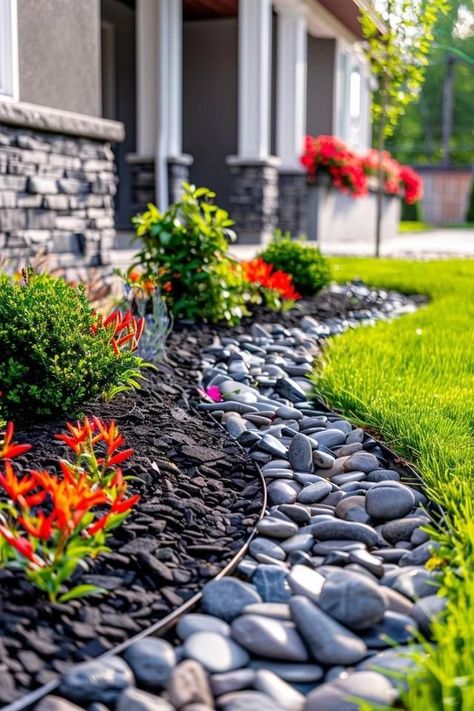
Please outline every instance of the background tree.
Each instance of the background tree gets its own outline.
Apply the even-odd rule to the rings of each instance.
[[[425,81],[419,94],[417,102],[409,106],[387,141],[387,148],[402,162],[421,164],[436,164],[442,161],[443,89],[446,83],[449,60],[453,61],[453,102],[452,129],[449,144],[449,161],[451,165],[471,165],[474,160],[474,0],[451,0],[451,6],[446,14],[439,15],[433,32],[434,39],[428,58],[429,63],[425,71]]]
[[[394,129],[407,106],[417,98],[424,78],[424,70],[428,62],[428,56],[433,36],[433,29],[440,14],[448,9],[447,0],[377,0],[375,7],[383,24],[382,26],[370,11],[361,10],[361,24],[366,44],[366,51],[370,66],[378,85],[373,98],[372,109],[376,146],[380,153],[384,150],[386,138],[393,134]],[[375,255],[380,255],[382,209],[384,186],[382,166],[382,157],[380,156],[378,171],[376,234]]]

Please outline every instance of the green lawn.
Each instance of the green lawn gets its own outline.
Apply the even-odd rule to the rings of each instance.
[[[434,647],[421,658],[421,670],[411,681],[406,705],[412,711],[474,711],[474,334],[474,259],[425,262],[342,258],[333,260],[334,275],[339,282],[361,277],[370,285],[430,295],[430,303],[415,313],[374,327],[363,327],[330,340],[316,378],[317,391],[329,403],[361,423],[376,429],[391,447],[415,463],[429,490],[429,495],[446,509],[449,528],[436,536],[442,545],[438,555],[442,571],[443,591],[449,599],[446,617],[434,626]]]
[[[434,230],[433,226],[425,222],[421,221],[401,221],[399,225],[398,232],[403,233],[424,232]]]

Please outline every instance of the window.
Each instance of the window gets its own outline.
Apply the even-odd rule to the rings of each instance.
[[[0,0],[0,98],[5,98],[18,99],[18,48],[17,25],[17,4],[16,0]]]
[[[358,68],[354,68],[351,72],[350,79],[350,87],[349,110],[351,120],[358,120],[361,114],[361,76]]]

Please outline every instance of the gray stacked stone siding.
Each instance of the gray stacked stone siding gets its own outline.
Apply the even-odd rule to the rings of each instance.
[[[277,160],[247,162],[241,159],[230,157],[228,161],[232,179],[232,188],[230,197],[231,211],[231,216],[234,221],[239,243],[264,243],[269,240],[278,224],[278,202],[279,196]]]
[[[0,129],[0,245],[2,257],[20,262],[28,261],[39,251],[49,255],[52,267],[103,266],[110,263],[110,251],[115,237],[114,222],[114,198],[116,187],[114,156],[109,144],[88,139],[56,134],[41,134],[31,130],[3,125]]]
[[[135,213],[144,211],[148,203],[156,203],[155,178],[155,158],[131,154],[127,158],[130,165],[132,177],[132,205]],[[170,204],[177,202],[181,199],[183,191],[183,182],[188,182],[190,178],[190,166],[192,162],[192,156],[183,155],[176,158],[169,158],[167,163],[168,197]]]
[[[131,172],[132,198],[132,208],[134,213],[144,212],[148,203],[155,203],[155,180],[154,157],[139,156],[134,154],[127,155],[127,162],[129,163]]]
[[[188,155],[183,155],[176,158],[168,158],[168,190],[170,203],[178,202],[181,198],[183,193],[183,182],[189,182],[190,176],[190,167],[193,161],[192,157]]]
[[[286,172],[280,171],[279,178],[278,223],[278,227],[284,232],[289,231],[294,237],[301,236],[306,236],[308,231],[308,193],[306,173],[302,171]]]
[[[16,268],[31,261],[39,254],[47,256],[47,269],[63,268],[70,277],[84,274],[85,268],[96,267],[111,271],[111,249],[115,238],[114,219],[114,197],[116,190],[115,162],[111,142],[123,141],[124,133],[123,124],[98,118],[20,102],[0,101],[0,259],[5,259],[10,267]]]

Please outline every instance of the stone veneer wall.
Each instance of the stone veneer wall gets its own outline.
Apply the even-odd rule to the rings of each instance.
[[[144,212],[148,203],[156,204],[155,177],[155,157],[143,156],[131,153],[127,158],[132,173],[132,206],[135,213]],[[188,155],[183,155],[177,158],[168,158],[168,169],[167,173],[168,187],[168,196],[170,204],[180,201],[183,192],[182,183],[190,181],[190,167],[192,163],[192,157]]]
[[[238,242],[242,244],[264,244],[270,240],[274,231],[278,226],[278,213],[279,181],[277,161],[270,159],[259,161],[255,160],[251,161],[230,156],[227,160],[231,174],[232,186],[229,200],[231,205],[230,216],[235,222],[234,228],[238,236]]]
[[[308,192],[306,172],[300,171],[284,172],[280,171],[279,176],[278,219],[278,228],[284,232],[289,231],[293,237],[300,237],[307,236],[308,230]]]
[[[2,122],[2,106],[0,110],[0,258],[5,258],[16,267],[23,265],[39,253],[48,255],[48,268],[64,268],[69,276],[76,275],[88,267],[110,268],[110,252],[115,238],[114,219],[114,198],[116,187],[114,155],[109,141],[99,138],[101,123],[112,124],[112,134],[119,138],[120,124],[54,111],[52,121],[47,111],[39,107],[36,113],[30,108],[24,111],[16,104],[9,112],[16,110],[21,119],[17,125]],[[52,132],[27,124],[36,123],[39,115],[45,127],[72,128],[77,133]],[[81,130],[85,133],[97,133],[97,137],[80,135]]]

